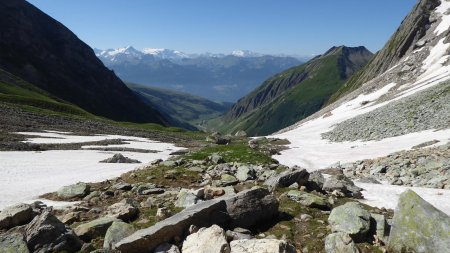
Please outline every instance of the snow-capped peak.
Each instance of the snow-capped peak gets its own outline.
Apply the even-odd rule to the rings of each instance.
[[[236,51],[232,51],[231,55],[238,57],[259,57],[263,55],[261,54],[247,50],[234,50]]]
[[[146,48],[141,51],[145,54],[150,55],[152,55],[158,58],[165,59],[176,59],[191,58],[190,55],[187,54],[180,51],[168,49],[158,48]]]

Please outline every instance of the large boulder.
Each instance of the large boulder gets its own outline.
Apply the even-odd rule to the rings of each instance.
[[[249,240],[237,240],[231,241],[230,245],[231,249],[231,253],[269,253],[267,252],[274,253],[295,253],[297,252],[294,247],[285,241],[281,240],[273,239],[251,239]]]
[[[252,180],[256,178],[256,171],[251,167],[247,165],[243,165],[238,168],[235,176],[239,181],[243,182],[248,180]]]
[[[404,252],[408,251],[421,253],[428,252],[441,253],[450,252],[450,217],[427,202],[411,190],[407,190],[400,195],[399,201],[395,209],[388,244],[388,248],[394,252]]]
[[[308,193],[302,191],[296,190],[292,190],[287,193],[287,197],[301,204],[301,205],[313,208],[317,208],[323,210],[331,210],[331,205],[327,199],[323,197],[318,196],[314,194]]]
[[[331,212],[328,221],[331,226],[332,232],[343,232],[348,234],[355,240],[362,240],[367,233],[369,232],[370,228],[370,221],[371,217],[369,212],[362,207],[358,202],[349,202],[345,204],[335,208]]]
[[[0,235],[0,253],[29,253],[29,251],[23,235],[19,233],[13,233],[9,234],[4,234]]]
[[[318,171],[314,171],[309,174],[309,176],[308,181],[306,185],[307,188],[312,191],[314,190],[319,191],[321,191],[326,180],[325,179],[323,175]]]
[[[105,235],[107,230],[112,224],[114,222],[120,221],[119,219],[112,217],[102,217],[80,225],[75,228],[75,233],[84,241],[89,241],[97,237]]]
[[[226,210],[231,219],[228,224],[231,227],[249,228],[262,221],[270,219],[278,215],[278,208],[279,204],[275,197],[265,188],[255,188],[253,189],[246,190],[226,199]]]
[[[33,218],[33,211],[31,205],[25,204],[20,204],[8,207],[7,207],[2,211],[0,213],[0,229],[9,229],[9,228],[17,226],[26,224],[32,220]]]
[[[207,227],[213,224],[218,224],[225,223],[229,218],[225,211],[226,209],[226,205],[224,200],[217,199],[215,200],[205,201],[185,209],[181,212],[170,217],[158,223],[151,227],[144,229],[138,231],[118,242],[115,246],[120,251],[129,253],[150,252],[161,244],[170,241],[175,237],[182,237],[192,224],[198,227]]]
[[[51,213],[51,208],[43,211],[40,215],[35,217],[25,228],[25,233],[27,245],[30,251],[38,253],[51,252],[76,252],[81,249],[82,245],[81,241],[73,232],[70,228],[60,221],[53,215]]]
[[[338,233],[333,233],[329,235],[325,238],[325,252],[328,253],[359,253],[359,251],[356,245],[352,239],[348,234],[341,232],[336,232]]]
[[[120,221],[116,221],[112,223],[112,224],[108,229],[105,235],[104,240],[103,248],[108,249],[113,249],[113,246],[118,242],[124,238],[130,235],[134,232],[134,230],[133,226],[127,223]]]
[[[278,175],[273,176],[268,179],[264,184],[264,185],[268,186],[269,190],[273,192],[276,188],[283,187],[287,187],[295,183],[296,183],[300,186],[305,185],[308,179],[309,175],[309,174],[306,169],[301,168],[297,167],[293,167],[293,168],[287,170]]]
[[[230,247],[226,239],[225,232],[222,228],[216,225],[212,225],[211,227],[207,228],[202,228],[196,233],[189,235],[183,243],[182,250],[183,253],[230,253]]]
[[[337,191],[341,192],[347,196],[352,197],[359,198],[363,197],[361,193],[362,189],[354,184],[353,181],[343,175],[334,175],[327,179],[323,185],[323,190],[329,192]]]
[[[60,188],[57,192],[58,197],[62,198],[63,199],[70,199],[79,197],[80,198],[84,197],[89,194],[90,190],[90,186],[88,184],[81,182],[78,183]]]

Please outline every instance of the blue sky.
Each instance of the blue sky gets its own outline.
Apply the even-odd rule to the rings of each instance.
[[[413,6],[417,0],[71,0],[27,0],[31,3],[65,25],[92,47],[104,49],[132,45],[138,49],[149,47],[175,49],[190,53],[212,52],[217,53],[227,53],[237,49],[246,49],[262,53],[310,55],[322,53],[333,45],[363,46],[375,52],[383,46]]]

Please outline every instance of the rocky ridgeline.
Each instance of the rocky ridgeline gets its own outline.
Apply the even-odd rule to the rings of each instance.
[[[418,146],[414,149],[406,151],[397,152],[385,157],[360,161],[353,163],[339,165],[345,175],[350,178],[363,182],[370,183],[377,183],[377,181],[386,181],[390,184],[397,185],[413,186],[443,189],[450,189],[450,144],[446,144],[441,146],[429,148],[420,148],[420,147],[437,143],[433,141]]]
[[[0,252],[127,252],[240,253],[272,252],[277,253],[314,252],[367,252],[390,249],[394,252],[400,252],[406,249],[421,252],[448,252],[450,248],[450,218],[410,191],[403,194],[393,217],[391,211],[368,208],[354,200],[362,197],[361,189],[343,174],[326,172],[331,175],[326,178],[319,172],[308,173],[305,169],[297,167],[288,168],[277,164],[247,164],[227,161],[219,154],[212,154],[203,160],[194,160],[183,157],[176,160],[156,161],[115,179],[95,184],[79,183],[64,187],[47,197],[58,200],[76,200],[81,202],[62,210],[53,210],[42,203],[22,204],[7,208],[0,213]],[[322,232],[311,238],[313,232],[296,235],[305,237],[289,237],[290,230],[313,226],[320,226]],[[290,217],[285,213],[291,209],[302,210]],[[250,145],[256,148],[258,142],[251,141]],[[303,245],[313,244],[313,250]],[[283,229],[281,234],[274,227]],[[290,228],[285,225],[295,224]]]

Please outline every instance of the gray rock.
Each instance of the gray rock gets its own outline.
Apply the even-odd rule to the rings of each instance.
[[[356,186],[355,185],[351,180],[343,175],[334,175],[332,176],[326,180],[323,186],[323,190],[328,192],[332,192],[336,190],[341,192],[348,196],[358,198],[362,197],[361,193],[362,189]]]
[[[305,185],[308,179],[309,175],[309,174],[306,170],[306,169],[295,167],[285,171],[278,175],[269,178],[264,184],[264,185],[268,186],[269,190],[272,191],[279,187],[288,187],[294,183],[298,183],[300,186]]]
[[[345,204],[335,208],[331,212],[328,221],[331,226],[332,232],[343,232],[349,234],[353,239],[358,241],[363,239],[370,230],[370,213],[366,210],[357,202],[349,202]]]
[[[314,194],[304,192],[296,190],[291,190],[287,193],[287,197],[295,201],[300,203],[301,205],[313,208],[317,208],[323,210],[331,210],[331,205],[327,199],[323,197],[318,196]]]
[[[227,212],[231,219],[228,224],[231,227],[249,228],[262,221],[270,219],[278,215],[278,208],[279,204],[275,197],[271,195],[267,189],[261,188],[255,188],[253,189],[246,190],[226,199]]]
[[[176,167],[178,165],[176,161],[168,160],[165,161],[160,163],[162,166],[171,167]]]
[[[136,185],[132,190],[140,195],[147,195],[143,192],[153,189],[155,189],[158,187],[154,184],[150,183],[144,183],[146,184],[142,184]]]
[[[202,201],[201,199],[192,192],[190,190],[182,189],[179,193],[176,200],[175,205],[176,207],[180,207],[184,208],[192,206]]]
[[[325,238],[325,252],[328,253],[359,253],[359,251],[352,239],[348,234],[341,232],[336,232],[338,233],[333,233],[329,235]]]
[[[105,160],[100,161],[100,163],[141,163],[140,161],[133,159],[127,158],[129,157],[124,157],[122,154],[118,153],[119,154],[114,154],[113,157],[105,159]]]
[[[359,179],[358,178],[357,182],[362,183],[378,184],[382,184],[379,181],[374,178],[370,177],[363,177]]]
[[[47,209],[33,219],[25,228],[25,234],[27,245],[30,251],[38,253],[51,252],[75,252],[81,249],[82,243],[80,239],[75,235],[71,229],[60,221],[53,215],[51,213],[51,209]]]
[[[121,240],[126,237],[130,235],[135,231],[132,225],[126,223],[121,221],[116,221],[111,224],[111,225],[106,232],[104,239],[104,241],[103,248],[108,249],[114,249],[114,245]]]
[[[116,203],[112,205],[107,208],[107,214],[108,216],[123,220],[124,221],[129,221],[136,217],[138,215],[139,211],[139,210],[136,203],[134,203],[134,201],[130,199],[125,199],[120,202]]]
[[[203,202],[187,208],[181,212],[153,225],[155,226],[140,230],[122,240],[116,244],[116,248],[122,252],[133,253],[137,253],[151,251],[161,244],[169,241],[176,236],[182,237],[192,224],[198,227],[205,227],[226,222],[229,218],[227,214],[225,213],[226,207],[225,201],[217,199]]]
[[[249,240],[236,240],[231,242],[230,245],[231,249],[231,253],[269,253],[267,252],[274,253],[295,253],[297,252],[294,247],[285,241],[281,240],[273,239],[251,239]]]
[[[128,191],[132,189],[132,186],[130,184],[123,182],[119,182],[121,183],[118,183],[112,186],[113,189],[118,190]]]
[[[309,174],[307,185],[306,185],[309,190],[314,191],[312,190],[321,191],[325,182],[325,179],[323,175],[318,171],[314,171]]]
[[[81,182],[78,183],[60,188],[57,192],[58,197],[65,199],[77,198],[77,197],[81,198],[84,197],[89,194],[90,190],[90,186],[88,184]]]
[[[249,180],[252,180],[256,178],[256,171],[252,168],[246,165],[242,166],[240,166],[237,171],[236,175],[235,175],[238,180],[242,182]]]
[[[225,186],[234,185],[238,183],[240,181],[237,178],[232,175],[228,174],[222,174],[220,179],[221,185]]]
[[[0,253],[29,253],[29,251],[23,235],[19,233],[12,233],[10,234],[0,234]]]
[[[220,164],[225,163],[225,159],[224,161],[223,157],[216,153],[213,154],[208,157],[208,161],[209,161],[214,164]]]
[[[216,225],[212,225],[211,227],[207,228],[200,228],[198,232],[189,235],[183,243],[182,250],[183,253],[230,253],[230,247],[227,242],[224,230],[220,227]]]
[[[411,251],[418,252],[432,252],[439,253],[450,252],[450,217],[424,200],[414,192],[410,190],[407,190],[400,195],[399,201],[395,210],[388,243],[388,248],[395,252]]]
[[[159,245],[154,251],[154,253],[180,253],[180,251],[178,247],[172,244],[166,243]]]
[[[371,229],[374,230],[376,236],[378,240],[386,244],[388,242],[388,238],[390,230],[390,226],[387,223],[386,219],[384,215],[380,214],[371,213],[372,221]]]
[[[87,242],[100,236],[104,236],[105,234],[108,229],[112,224],[114,222],[120,221],[119,219],[111,217],[102,217],[86,223],[82,224],[78,226],[74,229],[75,232],[82,240]]]
[[[19,204],[13,206],[7,207],[2,211],[0,213],[0,229],[9,229],[9,228],[17,226],[26,224],[32,220],[34,216],[33,215],[33,211],[31,206],[27,204]]]
[[[237,231],[233,231],[228,230],[226,233],[227,241],[230,241],[228,242],[235,240],[242,240],[253,239],[253,236],[251,234],[236,232]]]

